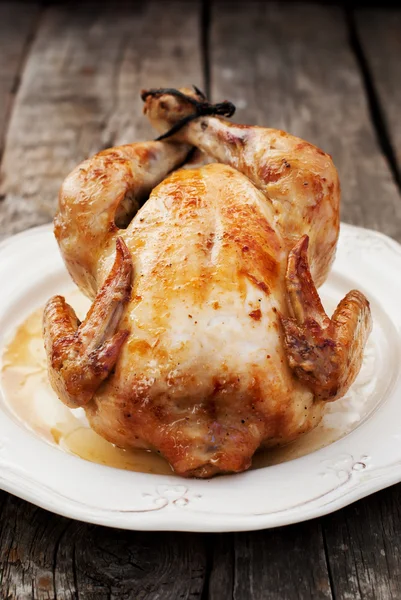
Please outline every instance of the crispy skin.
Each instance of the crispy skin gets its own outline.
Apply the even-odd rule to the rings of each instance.
[[[124,234],[124,238],[132,257],[135,275],[131,300],[124,325],[132,332],[121,352],[114,376],[100,389],[85,410],[93,428],[118,446],[137,446],[159,449],[181,475],[208,476],[218,472],[241,471],[249,466],[254,451],[263,443],[290,440],[311,427],[320,416],[320,405],[314,402],[312,393],[292,376],[287,362],[277,310],[285,304],[284,280],[286,256],[280,236],[271,226],[271,210],[264,197],[245,176],[228,166],[214,164],[193,170],[182,170],[174,173],[155,189]]]
[[[45,308],[43,321],[44,337],[48,360],[49,375],[52,385],[65,404],[73,408],[86,405],[92,398],[99,386],[110,374],[118,358],[121,348],[129,333],[126,329],[117,331],[124,308],[130,298],[132,268],[131,257],[123,241],[117,237],[115,262],[111,271],[90,309],[83,323],[80,323],[72,307],[68,305],[63,297],[55,296],[49,300]]]
[[[113,251],[119,228],[127,225],[155,186],[172,170],[183,162],[189,150],[189,145],[157,142],[145,142],[106,149],[78,165],[67,177],[61,187],[59,194],[59,210],[54,222],[55,235],[68,271],[75,282],[84,293],[93,299],[105,275],[102,263],[104,255]]]
[[[290,311],[293,317],[281,319],[285,335],[284,340],[290,365],[299,379],[307,384],[314,394],[316,399],[333,400],[343,396],[353,382],[360,369],[364,347],[372,326],[369,303],[360,291],[354,290],[350,291],[337,307],[331,319],[326,315],[311,276],[307,259],[308,237],[304,236],[291,252],[289,257],[286,278]]]
[[[331,320],[324,314],[315,285],[323,283],[333,259],[338,235],[339,189],[337,173],[328,155],[304,141],[277,130],[234,125],[215,117],[200,117],[183,128],[172,142],[137,144],[105,151],[76,168],[62,186],[55,230],[66,265],[81,289],[96,300],[83,330],[115,348],[115,336],[124,336],[101,380],[93,375],[92,354],[77,343],[80,327],[73,312],[59,297],[50,301],[44,317],[51,382],[63,401],[70,405],[83,405],[92,427],[108,440],[123,448],[144,448],[161,451],[179,475],[201,477],[246,470],[257,448],[289,442],[318,424],[325,401],[343,395],[357,374],[370,325],[369,305],[361,293],[353,291],[341,302]],[[145,112],[161,133],[194,109],[183,100],[161,94],[152,97],[146,95]],[[105,291],[118,281],[130,284],[128,264],[134,273],[130,298],[118,303],[118,318],[112,317]],[[197,168],[182,169],[165,176],[183,160],[192,144],[218,162]],[[125,258],[110,271],[117,235],[126,242]],[[149,199],[137,213],[137,208],[150,192]],[[306,252],[309,238],[309,263]]]
[[[326,278],[335,255],[339,229],[340,186],[337,171],[329,155],[306,141],[277,129],[235,124],[218,117],[201,117],[192,121],[171,139],[193,145],[217,161],[229,165],[247,176],[264,195],[272,210],[272,219],[288,252],[292,249],[302,235],[307,234],[310,239],[310,252],[309,257],[312,275],[316,285],[320,286]],[[146,96],[144,111],[154,127],[162,133],[170,129],[173,123],[194,110],[178,98],[167,95],[154,97]],[[197,96],[193,91],[184,90],[188,95]]]

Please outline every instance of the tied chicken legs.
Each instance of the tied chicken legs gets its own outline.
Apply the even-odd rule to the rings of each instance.
[[[54,231],[68,270],[79,288],[94,301],[82,324],[60,295],[49,300],[44,313],[44,332],[50,379],[60,399],[70,407],[83,407],[94,431],[121,448],[143,448],[161,452],[178,475],[202,477],[248,469],[256,449],[290,442],[319,423],[326,402],[343,396],[360,370],[364,347],[371,328],[370,304],[359,291],[350,291],[329,319],[323,308],[316,287],[325,281],[333,259],[339,232],[339,180],[330,156],[305,141],[279,130],[233,124],[214,113],[223,114],[208,104],[200,91],[180,90],[143,91],[145,113],[164,141],[131,144],[106,150],[77,166],[62,184]],[[194,146],[216,162],[195,168],[180,168]]]

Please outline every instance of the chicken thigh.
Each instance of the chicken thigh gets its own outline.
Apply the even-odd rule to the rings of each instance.
[[[359,291],[352,291],[341,301],[331,319],[325,313],[315,287],[325,280],[334,256],[339,226],[339,182],[331,157],[305,141],[278,130],[235,125],[219,117],[194,114],[194,104],[207,106],[199,92],[153,90],[143,93],[146,115],[162,135],[168,132],[169,140],[133,144],[106,150],[78,166],[66,179],[61,190],[54,231],[68,270],[80,289],[93,299],[93,305],[82,324],[60,295],[49,300],[44,313],[44,331],[51,383],[63,402],[72,407],[83,406],[93,429],[120,448],[148,448],[164,455],[178,475],[203,477],[248,469],[256,449],[290,442],[319,423],[325,402],[343,396],[360,369],[363,350],[371,325],[369,303]],[[217,162],[193,169],[179,169],[194,145]]]

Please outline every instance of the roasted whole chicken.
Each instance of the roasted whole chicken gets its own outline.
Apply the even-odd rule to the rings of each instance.
[[[364,348],[371,326],[369,303],[360,291],[350,291],[330,317],[325,313],[316,288],[325,281],[334,256],[338,237],[340,189],[337,172],[329,155],[307,142],[279,130],[233,124],[220,116],[228,105],[210,105],[198,89],[143,91],[144,112],[161,135],[161,141],[130,144],[105,150],[77,166],[62,184],[54,230],[68,271],[79,288],[94,301],[82,324],[62,296],[51,297],[44,311],[44,332],[51,384],[62,401],[70,407],[83,407],[93,429],[118,447],[151,449],[164,455],[178,475],[202,477],[247,470],[257,448],[288,443],[319,423],[325,403],[345,394],[360,369]],[[181,168],[195,147],[215,162],[193,168]]]

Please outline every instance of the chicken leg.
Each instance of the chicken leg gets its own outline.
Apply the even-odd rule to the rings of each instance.
[[[131,221],[154,187],[164,179],[169,172],[183,163],[190,150],[190,145],[165,142],[144,142],[124,145],[105,150],[79,164],[67,177],[62,184],[59,195],[59,210],[55,220],[55,235],[68,271],[75,282],[84,293],[93,299],[103,282],[103,261],[114,252],[116,239]]]
[[[361,366],[364,346],[371,328],[370,304],[360,292],[352,291],[341,301],[331,320],[325,313],[315,286],[324,282],[334,257],[339,228],[339,211],[340,191],[337,173],[330,156],[307,142],[281,131],[252,126],[237,125],[217,117],[204,115],[194,119],[187,115],[194,109],[190,99],[198,98],[198,91],[183,90],[177,95],[160,90],[141,93],[145,103],[144,110],[153,125],[166,136],[170,131],[175,139],[192,144],[218,161],[230,165],[248,177],[264,195],[271,211],[271,219],[279,231],[285,247],[289,252],[286,282],[291,317],[282,319],[288,361],[296,376],[307,385],[318,399],[334,399],[344,394],[355,378]],[[310,265],[306,257],[309,245]],[[184,124],[180,129],[176,122]]]
[[[287,251],[291,250],[302,235],[307,234],[310,239],[309,250],[312,276],[317,286],[321,285],[326,278],[333,260],[339,231],[339,215],[340,189],[337,171],[329,155],[306,141],[280,130],[232,123],[220,117],[206,115],[191,120],[175,133],[169,139],[191,144],[221,163],[227,164],[247,176],[264,195],[270,207],[274,224],[279,230]],[[194,110],[192,103],[185,100],[185,96],[199,99],[198,92],[184,89],[176,96],[163,90],[143,91],[144,111],[153,126],[162,133],[172,129],[177,122],[185,120]]]

